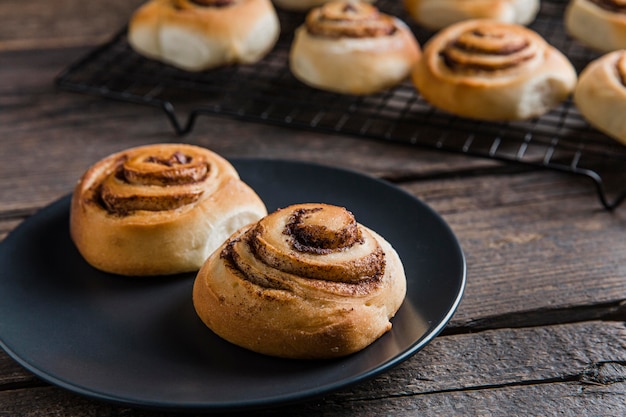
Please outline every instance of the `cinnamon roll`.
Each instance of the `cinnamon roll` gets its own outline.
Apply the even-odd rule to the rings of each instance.
[[[564,21],[566,30],[571,36],[587,46],[598,51],[607,52],[626,48],[626,2],[622,0],[571,0],[566,9]]]
[[[404,0],[405,7],[412,19],[422,26],[432,30],[438,30],[460,21],[475,19],[490,19],[502,22],[524,25],[530,24],[535,18],[539,10],[540,0]]]
[[[248,64],[258,62],[274,47],[280,32],[280,24],[274,7],[270,0],[150,0],[137,10],[130,20],[128,32],[128,42],[135,51],[149,58],[157,60],[188,71],[200,71],[230,64]]]
[[[306,17],[305,23],[296,29],[290,52],[290,68],[295,77],[304,83],[315,88],[346,94],[364,95],[374,93],[394,86],[409,76],[411,69],[421,54],[419,45],[411,31],[402,21],[395,17],[381,13],[377,8],[368,3],[348,1],[333,1],[310,11]]]
[[[197,271],[210,254],[236,230],[263,217],[267,212],[264,204],[255,192],[240,179],[234,167],[226,160],[205,148],[181,144],[156,144],[129,149],[110,155],[91,166],[80,179],[73,192],[70,214],[70,235],[80,253],[88,263],[100,270],[117,274],[134,276],[161,275]]]
[[[626,145],[626,120],[624,116],[626,112],[626,50],[619,50],[607,54],[591,62],[581,73],[574,94],[574,101],[582,116],[594,127],[625,145]]]
[[[340,357],[362,350],[391,329],[391,319],[402,304],[406,290],[406,281],[401,261],[391,244],[375,232],[360,224],[347,209],[333,205],[310,203],[290,206],[276,211],[254,224],[242,228],[210,256],[197,275],[193,290],[193,300],[196,311],[204,323],[218,335],[232,343],[256,352],[279,357],[307,359]]]
[[[577,75],[570,61],[560,52],[549,44],[538,34],[524,26],[486,20],[470,20],[452,25],[436,34],[424,47],[424,55],[413,71],[413,81],[423,98],[435,107],[464,117],[488,120],[509,120],[526,119],[541,115],[556,106],[570,95],[576,83]]]

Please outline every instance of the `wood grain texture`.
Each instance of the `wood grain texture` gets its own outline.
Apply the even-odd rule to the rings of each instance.
[[[623,304],[626,299],[626,212],[619,210],[611,213],[598,208],[594,199],[594,190],[561,174],[539,171],[539,172],[505,176],[483,176],[471,178],[417,182],[401,186],[429,204],[444,217],[458,237],[467,257],[468,269],[468,284],[464,299],[452,322],[452,326],[498,327],[504,325],[524,326],[596,318],[595,314],[607,315],[616,314],[625,317]],[[505,309],[508,313],[506,323],[501,319]]]
[[[378,416],[383,415],[440,415],[455,416],[478,415],[517,415],[522,410],[529,415],[578,415],[559,413],[563,410],[584,410],[604,416],[619,416],[623,409],[623,397],[626,393],[626,328],[622,322],[588,322],[584,323],[520,329],[501,329],[468,334],[438,337],[421,352],[395,368],[371,380],[323,397],[255,413],[261,415],[343,416],[348,415]],[[121,407],[84,398],[57,388],[43,387],[33,382],[33,388],[26,389],[22,387],[0,390],[0,402],[7,411],[15,410],[26,416],[37,416],[52,412],[62,415],[95,415],[156,416],[169,414]],[[3,384],[10,387],[28,378],[27,373],[14,371],[15,381],[4,378]],[[0,355],[0,369],[5,366],[6,358]]]
[[[344,167],[393,182],[431,206],[448,222],[464,249],[468,264],[468,282],[464,299],[446,330],[422,351],[391,370],[372,379],[319,398],[275,409],[261,410],[254,415],[358,416],[624,416],[626,410],[626,204],[613,212],[602,210],[591,181],[570,175],[378,141],[244,122],[233,118],[200,116],[191,135],[176,137],[162,110],[57,90],[53,80],[65,68],[118,31],[142,0],[115,0],[87,3],[76,0],[3,0],[0,4],[0,155],[0,243],[9,233],[36,211],[71,191],[78,177],[98,159],[125,148],[156,142],[186,142],[210,148],[228,158],[245,157],[291,159]],[[0,351],[0,416],[102,416],[155,417],[173,415],[95,401],[49,385],[18,365],[6,352]],[[606,179],[611,186],[626,183],[626,171],[618,163]],[[545,7],[553,7],[554,2],[543,2]]]
[[[96,2],[85,2],[77,0],[55,0],[51,1],[33,0],[23,0],[21,1],[0,1],[0,13],[3,23],[0,27],[0,51],[54,48],[90,45],[95,45],[102,42],[112,35],[127,22],[133,11],[145,1],[137,0]]]

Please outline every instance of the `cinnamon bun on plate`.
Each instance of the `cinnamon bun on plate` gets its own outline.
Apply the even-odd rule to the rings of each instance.
[[[401,260],[389,242],[372,230],[358,223],[351,212],[344,208],[328,204],[309,203],[294,205],[275,211],[256,223],[242,228],[210,256],[197,275],[193,291],[193,300],[197,313],[204,323],[218,335],[232,343],[256,352],[279,357],[306,359],[321,359],[345,356],[363,349],[391,329],[391,319],[402,304],[406,291],[406,280]]]
[[[156,144],[133,148],[110,155],[91,166],[78,182],[73,192],[70,214],[70,234],[77,248],[86,261],[97,269],[117,274],[134,276],[161,275],[197,271],[210,254],[238,228],[262,218],[267,212],[264,204],[255,192],[241,180],[234,167],[222,157],[207,149],[186,144]]]

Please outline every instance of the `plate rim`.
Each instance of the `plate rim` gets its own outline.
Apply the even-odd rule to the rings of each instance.
[[[115,404],[159,411],[221,412],[228,411],[242,411],[291,404],[307,400],[363,382],[391,369],[416,354],[441,333],[455,313],[463,298],[467,281],[467,261],[459,240],[445,219],[421,199],[387,180],[375,177],[367,173],[347,168],[313,162],[289,159],[253,157],[235,157],[226,159],[235,166],[239,163],[253,163],[308,166],[314,169],[330,170],[376,182],[408,197],[436,218],[445,229],[455,246],[461,267],[456,295],[445,315],[434,328],[428,330],[401,352],[389,357],[379,365],[354,375],[349,375],[321,386],[279,395],[273,395],[260,399],[213,403],[198,401],[193,403],[177,404],[160,401],[134,399],[99,391],[65,379],[30,363],[11,348],[0,333],[0,347],[13,360],[37,377],[56,386],[92,399],[100,400]],[[68,210],[71,192],[56,199],[36,211],[8,233],[0,244],[0,253],[7,246],[6,242],[9,242],[26,227],[30,226],[31,219],[61,208],[67,204]]]

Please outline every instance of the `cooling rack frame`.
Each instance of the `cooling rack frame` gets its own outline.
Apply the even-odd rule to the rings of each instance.
[[[626,174],[626,148],[588,125],[569,99],[545,115],[528,121],[510,122],[491,122],[471,120],[455,116],[433,108],[421,98],[409,81],[382,93],[365,96],[340,95],[310,88],[297,81],[287,68],[288,54],[294,30],[304,19],[304,14],[278,10],[281,26],[281,34],[276,46],[265,58],[256,64],[233,66],[197,73],[183,71],[138,55],[129,46],[126,38],[127,28],[121,28],[110,40],[70,65],[55,78],[55,85],[62,90],[93,95],[162,109],[177,135],[186,135],[194,129],[197,118],[203,115],[218,115],[248,121],[328,133],[341,134],[422,147],[538,168],[554,170],[590,179],[594,185],[601,205],[608,210],[615,210],[626,198],[625,180],[609,188],[604,179],[617,169],[619,175]],[[599,55],[570,38],[563,29],[562,16],[567,1],[543,0],[540,13],[530,27],[568,56],[578,72]],[[382,11],[397,16],[409,24],[422,46],[433,34],[412,23],[399,0],[379,0],[376,4]]]

